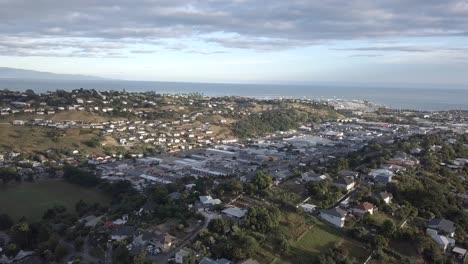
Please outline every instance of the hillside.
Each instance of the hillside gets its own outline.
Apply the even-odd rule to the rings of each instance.
[[[104,80],[104,78],[97,77],[84,75],[64,74],[58,74],[49,72],[45,72],[30,70],[11,68],[4,67],[0,67],[0,79],[31,79],[38,80],[42,79],[47,80]]]

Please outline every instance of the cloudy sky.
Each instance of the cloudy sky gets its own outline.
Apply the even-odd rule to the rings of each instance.
[[[82,74],[133,80],[262,83],[299,83],[332,82],[343,83],[468,84],[468,0],[250,0],[78,0],[0,0],[0,67],[10,67],[63,73]]]

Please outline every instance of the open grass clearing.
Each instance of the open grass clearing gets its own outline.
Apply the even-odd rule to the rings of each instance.
[[[53,206],[62,205],[66,207],[69,211],[74,211],[75,205],[80,199],[88,203],[94,203],[109,204],[110,198],[93,188],[87,188],[68,183],[61,180],[44,180],[31,183],[25,182],[19,184],[13,183],[5,185],[0,185],[0,213],[6,213],[15,220],[17,220],[24,216],[29,220],[35,221],[41,219],[45,211]]]

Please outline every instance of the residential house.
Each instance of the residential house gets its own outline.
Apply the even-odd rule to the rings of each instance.
[[[199,196],[199,199],[202,204],[202,205],[207,206],[211,206],[221,204],[221,200],[217,199],[213,199],[210,195],[206,196]]]
[[[390,204],[392,199],[393,199],[393,195],[391,193],[387,192],[382,192],[380,193],[379,193],[378,197],[382,200],[387,204]]]
[[[301,176],[302,181],[306,182],[313,181],[319,181],[326,180],[329,176],[326,174],[320,174],[313,172],[305,172],[307,173],[303,173]]]
[[[390,170],[380,168],[382,169],[377,169],[373,170],[368,174],[371,179],[373,179],[374,182],[381,183],[385,184],[391,182],[393,178],[394,174],[394,172]]]
[[[355,181],[353,178],[349,177],[344,177],[346,178],[341,178],[337,179],[334,181],[334,185],[340,187],[344,188],[348,191],[354,188],[355,186]]]
[[[455,241],[453,238],[447,237],[443,235],[437,234],[439,233],[435,230],[430,228],[427,228],[426,233],[428,235],[435,241],[444,252],[451,247],[455,246]]]
[[[465,259],[467,251],[466,249],[458,247],[454,247],[452,250],[452,255],[456,257],[458,259],[462,261]]]
[[[427,223],[428,228],[433,229],[440,231],[442,231],[449,235],[450,237],[454,237],[456,228],[453,222],[449,220],[441,218],[435,218],[430,220],[429,219],[428,225]]]
[[[384,164],[380,166],[382,167],[380,168],[391,171],[394,173],[402,172],[406,171],[406,167],[400,166],[401,165],[389,164]]]
[[[122,226],[118,228],[111,233],[111,240],[116,241],[121,241],[133,236],[133,235],[135,231],[135,227],[131,226]]]
[[[352,177],[356,179],[359,175],[359,173],[354,171],[348,170],[342,170],[338,172],[338,176],[339,175],[343,177]]]
[[[414,166],[418,164],[419,164],[419,160],[414,157],[403,152],[397,152],[393,158],[389,160],[386,161],[386,163],[391,164],[403,166]]]
[[[348,212],[338,207],[334,207],[334,208],[322,210],[320,213],[320,217],[326,221],[338,227],[343,227],[345,223],[345,219]]]
[[[240,219],[244,217],[248,210],[244,209],[241,209],[237,207],[230,207],[225,209],[221,212],[225,215],[231,218]]]
[[[177,240],[176,237],[169,235],[171,234],[166,233],[165,234],[161,234],[156,238],[155,245],[156,247],[161,249],[162,252],[167,252],[174,246],[175,246]]]
[[[125,225],[127,223],[128,219],[128,215],[126,214],[122,216],[122,218],[117,219],[113,221],[113,225],[117,226],[121,225]]]
[[[103,217],[104,216],[97,217],[93,215],[91,215],[86,217],[85,217],[78,220],[80,223],[84,223],[85,227],[90,227],[94,228],[101,220]]]
[[[292,176],[294,175],[291,171],[287,170],[280,170],[282,171],[278,171],[273,174],[273,176],[276,180],[280,181],[287,178]]]
[[[21,125],[19,126],[24,125],[25,125],[26,122],[23,120],[13,120],[12,123],[14,125]]]
[[[378,176],[391,177],[395,174],[391,171],[386,169],[375,169],[368,173],[368,174],[370,177],[375,178]]]
[[[315,211],[316,207],[316,206],[311,204],[305,203],[303,204],[301,204],[300,207],[306,212],[311,213]]]
[[[359,203],[356,207],[352,208],[352,212],[356,215],[361,216],[365,215],[366,213],[373,214],[375,207],[375,205],[371,203],[367,202],[361,202],[363,203]]]
[[[132,244],[136,249],[140,249],[144,248],[149,245],[154,245],[157,239],[156,235],[152,232],[146,230],[140,229],[133,234],[133,240]]]
[[[385,184],[389,183],[393,180],[393,176],[385,177],[387,176],[380,175],[374,178],[374,182],[377,183]]]

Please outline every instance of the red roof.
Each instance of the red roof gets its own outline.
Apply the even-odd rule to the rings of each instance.
[[[366,211],[370,210],[374,208],[374,205],[372,203],[366,202],[364,202],[360,204],[359,203],[358,208]]]

